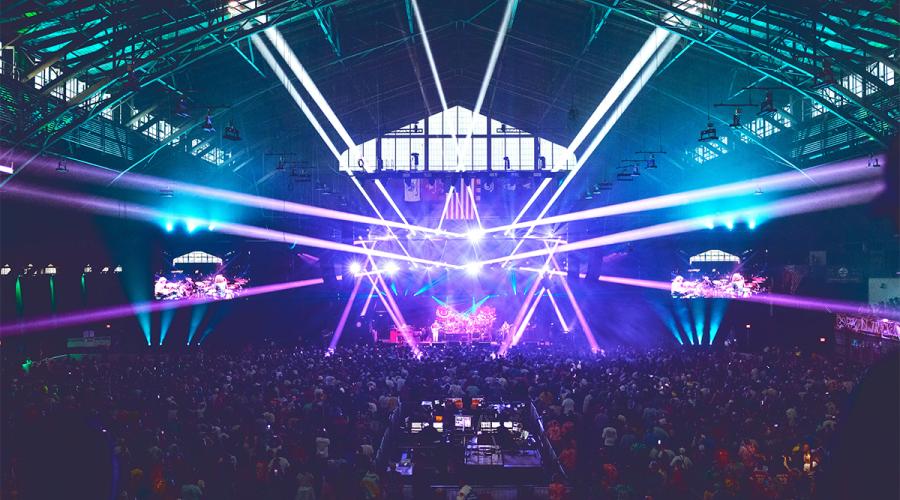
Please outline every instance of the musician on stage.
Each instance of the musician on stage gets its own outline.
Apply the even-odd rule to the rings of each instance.
[[[437,343],[439,340],[440,326],[436,320],[431,326],[432,342],[433,343]]]

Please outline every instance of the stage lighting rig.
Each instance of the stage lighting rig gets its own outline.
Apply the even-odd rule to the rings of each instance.
[[[729,125],[730,128],[740,128],[742,124],[741,120],[742,108],[752,108],[757,105],[752,100],[752,96],[746,103],[717,103],[713,105],[715,108],[724,107],[730,107],[734,108],[732,116],[732,121]]]
[[[127,70],[127,77],[126,81],[123,86],[125,91],[132,92],[138,92],[141,87],[140,80],[136,73],[134,69],[133,64],[129,64]]]
[[[731,125],[728,125],[732,128],[738,128],[742,126],[741,121],[741,107],[736,107],[733,113]]]
[[[211,113],[212,115],[212,110],[208,110],[208,112],[203,123],[202,128],[205,132],[210,133],[215,132],[215,128],[213,123]]]
[[[234,124],[233,120],[231,120],[224,130],[223,139],[233,141],[241,141],[240,132]]]
[[[388,262],[383,266],[383,270],[385,274],[389,276],[393,276],[395,274],[399,271],[399,266],[394,262]]]
[[[478,228],[474,228],[467,231],[466,236],[469,241],[473,243],[480,241],[484,238],[485,234],[484,230]]]
[[[774,104],[774,95],[772,90],[767,90],[764,98],[760,105],[760,111],[758,112],[758,116],[771,116],[777,111]]]
[[[293,166],[299,163],[290,159],[295,157],[297,153],[287,152],[274,152],[270,153],[264,153],[264,162],[266,157],[277,157],[278,159],[275,168],[276,171],[285,171],[287,167]]]
[[[700,136],[697,142],[707,142],[715,140],[718,140],[717,130],[716,129],[713,122],[710,120],[707,124],[706,128],[700,131]]]
[[[59,173],[66,173],[68,172],[67,165],[67,159],[63,158],[58,161],[58,164],[55,170]]]
[[[833,87],[836,83],[835,75],[831,68],[831,61],[828,59],[823,59],[822,63],[823,67],[822,71],[815,76],[816,82],[813,86],[813,90],[822,90]]]
[[[182,118],[190,118],[189,105],[187,99],[181,97],[176,104],[174,112],[175,115]]]
[[[633,175],[633,171],[629,169],[627,165],[625,166],[620,166],[616,177],[618,181],[632,181],[634,180],[632,176]]]
[[[875,155],[870,155],[869,160],[868,158],[867,166],[871,168],[880,168],[881,166],[878,157],[874,156]]]

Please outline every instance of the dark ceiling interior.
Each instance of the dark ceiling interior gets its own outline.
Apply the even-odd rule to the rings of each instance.
[[[168,0],[159,2],[82,1],[4,2],[2,8],[3,74],[2,142],[12,150],[73,157],[119,171],[139,172],[195,182],[214,182],[248,192],[327,205],[320,192],[346,189],[346,180],[334,174],[335,160],[248,38],[276,25],[357,144],[442,110],[424,45],[409,0],[253,1]],[[898,23],[895,2],[792,2],[661,0],[517,0],[482,110],[498,120],[562,144],[568,144],[656,25],[682,36],[680,41],[587,164],[567,202],[576,205],[585,186],[611,175],[618,164],[636,151],[660,147],[667,152],[658,169],[635,184],[608,193],[610,202],[819,164],[885,150],[898,125],[897,59]],[[451,2],[420,1],[423,20],[448,105],[473,108],[507,2],[463,0]],[[791,124],[768,136],[746,127],[728,130],[733,108],[712,106],[717,103],[760,102],[765,91],[745,86],[775,88],[776,103]],[[266,153],[293,152],[314,167],[311,185],[297,187],[273,174],[274,159]],[[730,152],[699,162],[697,136],[708,117],[731,138]],[[242,142],[228,142],[199,130],[208,107],[220,130],[231,121],[241,130]],[[162,119],[178,133],[151,139],[141,132]],[[76,78],[82,85],[76,95],[58,100],[52,93]],[[40,90],[32,82],[49,64],[57,71]],[[218,147],[225,156],[218,166],[196,158]],[[176,103],[183,99],[192,104],[191,118],[175,116]],[[200,143],[194,148],[165,147],[182,136]],[[821,75],[830,68],[836,79],[828,89],[820,88]],[[131,124],[144,114],[152,118],[136,129]],[[858,81],[866,90],[847,88]]]

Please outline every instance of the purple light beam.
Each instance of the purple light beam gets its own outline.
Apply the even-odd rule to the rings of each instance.
[[[824,186],[877,177],[882,175],[878,169],[868,168],[869,158],[865,157],[803,170],[806,175],[793,171],[727,184],[665,195],[606,206],[524,222],[486,228],[487,233],[505,231],[542,225],[552,225],[575,221],[662,209],[736,196],[752,194],[757,188],[770,192],[799,189],[809,186],[810,180],[820,186]],[[885,156],[878,156],[879,161],[884,164]]]
[[[69,313],[62,315],[50,316],[17,323],[9,323],[0,325],[0,336],[15,334],[22,334],[95,322],[99,322],[146,313],[180,308],[215,302],[213,298],[202,298],[167,301],[151,301],[133,304],[126,304],[107,308]],[[323,283],[322,278],[251,287],[243,290],[239,298],[254,296],[309,286]]]
[[[760,214],[769,219],[865,203],[879,195],[884,190],[884,183],[879,181],[856,184],[787,198],[768,204],[757,205],[743,210],[738,210],[718,215],[724,218],[739,218],[748,214]],[[558,247],[554,252],[568,252],[628,242],[692,232],[706,229],[706,216],[669,222],[597,237],[565,244]],[[482,265],[543,256],[552,253],[549,249],[531,251],[509,256],[482,261]]]
[[[41,188],[35,189],[18,184],[13,186],[8,185],[0,192],[33,200],[38,200],[103,214],[153,222],[167,218],[183,218],[175,214],[165,212],[146,206],[79,194],[73,194]],[[369,256],[374,256],[442,267],[449,266],[444,263],[376,250],[369,250],[351,245],[329,241],[302,235],[252,226],[238,223],[216,222],[215,231],[228,234],[339,251]]]
[[[855,315],[863,315],[870,316],[874,314],[885,319],[900,320],[900,310],[889,308],[880,308],[873,311],[871,304],[822,298],[806,297],[791,295],[769,293],[744,297],[729,298],[728,300],[757,303],[798,309]],[[671,283],[665,282],[615,276],[608,276],[600,275],[599,280],[605,282],[666,291],[671,292]]]

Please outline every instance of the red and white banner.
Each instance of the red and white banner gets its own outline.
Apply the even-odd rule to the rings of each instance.
[[[470,194],[464,180],[461,180],[455,187],[447,207],[446,220],[474,220],[476,217],[476,203],[480,198],[480,194],[481,188],[479,179],[471,179],[471,184],[472,194]]]

